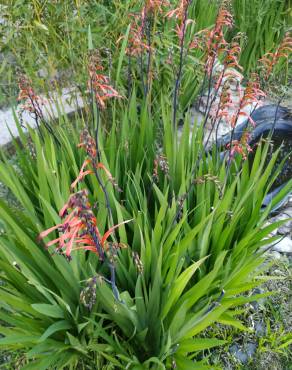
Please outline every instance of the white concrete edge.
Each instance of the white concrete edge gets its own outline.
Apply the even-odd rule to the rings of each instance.
[[[56,92],[50,92],[49,96],[41,96],[45,103],[42,106],[42,111],[45,119],[49,121],[58,118],[59,112],[63,114],[68,114],[73,113],[79,109],[84,107],[85,104],[80,92],[75,88],[63,88],[60,93]],[[19,110],[19,106],[14,108],[10,108],[5,110],[0,110],[0,146],[3,146],[11,142],[12,136],[17,137],[19,136],[17,127],[14,116],[14,110],[18,117]],[[32,128],[36,128],[36,123],[32,115],[25,110],[22,114],[22,121],[25,127],[29,126]],[[24,132],[28,130],[24,127]]]

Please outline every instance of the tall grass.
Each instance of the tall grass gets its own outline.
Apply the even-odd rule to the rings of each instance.
[[[289,1],[273,0],[264,1],[266,0],[246,0],[242,1],[238,0],[233,0],[232,5],[233,5],[235,20],[235,25],[234,32],[243,32],[246,36],[246,42],[240,61],[247,73],[255,69],[257,61],[265,54],[273,50],[275,46],[280,42],[284,35],[289,29],[289,12],[291,8],[291,2],[289,6]]]
[[[5,40],[1,48],[4,57],[1,61],[0,76],[3,84],[0,100],[1,104],[12,103],[17,91],[15,73],[20,69],[33,78],[34,85],[46,91],[48,82],[57,81],[62,87],[72,81],[78,85],[84,86],[86,79],[87,33],[88,26],[91,25],[95,46],[101,46],[104,61],[110,64],[116,62],[119,51],[119,45],[115,41],[123,34],[131,19],[129,13],[136,13],[140,8],[143,2],[135,1],[109,2],[105,0],[97,2],[93,1],[80,1],[66,0],[56,3],[23,0],[18,2],[6,0],[1,3],[2,14],[4,21],[1,25]],[[241,63],[247,73],[254,69],[259,58],[273,49],[289,26],[289,2],[282,0],[251,0],[239,1],[233,0],[232,5],[235,23],[234,33],[240,31],[246,35],[247,39],[241,59]],[[194,32],[213,25],[218,11],[219,1],[203,1],[197,0],[191,2],[189,16],[196,21],[192,28]],[[194,72],[194,61],[197,65],[196,70],[198,72],[198,54],[188,59],[183,78],[183,85],[188,93],[183,100],[183,105],[187,106],[186,102],[193,101],[198,92],[195,88],[199,82],[193,78]],[[166,23],[162,22],[157,29],[157,44],[162,44],[168,48],[170,52],[176,48],[175,42]],[[172,68],[166,64],[167,55],[160,54],[156,59],[156,66],[160,65],[160,75],[164,88],[168,90],[170,81],[169,77],[172,72]],[[175,6],[176,2],[172,1],[170,8]]]

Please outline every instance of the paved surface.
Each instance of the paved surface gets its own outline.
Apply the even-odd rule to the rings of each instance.
[[[42,109],[45,119],[49,120],[54,119],[58,117],[58,112],[60,111],[64,114],[68,114],[72,113],[76,111],[77,107],[80,108],[84,107],[84,102],[79,93],[75,89],[71,88],[63,88],[60,94],[53,92],[50,94],[49,98],[45,97],[44,98],[46,102],[42,107]],[[11,140],[11,135],[18,137],[18,132],[17,127],[15,121],[15,113],[18,117],[18,111],[14,112],[12,108],[4,110],[0,110],[0,146],[8,144]],[[23,112],[22,117],[24,126],[28,125],[33,128],[36,126],[34,119],[28,112]],[[24,127],[24,131],[26,130]]]

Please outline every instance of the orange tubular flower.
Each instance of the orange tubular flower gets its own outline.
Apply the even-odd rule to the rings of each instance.
[[[141,55],[145,51],[152,51],[152,47],[145,41],[145,29],[148,17],[154,14],[163,13],[164,7],[169,5],[169,2],[166,0],[146,0],[145,5],[142,9],[140,13],[130,14],[134,19],[130,26],[130,31],[128,41],[128,46],[126,50],[127,55],[135,57]],[[122,35],[117,42],[124,38]]]
[[[141,56],[145,50],[149,52],[154,50],[147,42],[145,38],[145,31],[147,20],[147,16],[151,13],[155,12],[160,11],[158,6],[161,2],[154,2],[148,1],[140,13],[135,13],[129,14],[134,18],[130,26],[130,31],[128,41],[128,46],[126,50],[127,55],[134,57]],[[125,37],[123,36],[118,39],[117,43],[118,42]]]
[[[45,244],[48,247],[57,244],[56,251],[65,250],[66,258],[70,258],[73,250],[82,249],[91,251],[98,255],[101,260],[104,260],[104,252],[107,248],[106,241],[116,228],[126,223],[130,222],[130,220],[122,222],[112,227],[102,236],[99,231],[96,218],[92,212],[90,203],[88,199],[88,194],[87,190],[83,190],[71,195],[68,201],[60,211],[60,216],[64,218],[63,223],[55,226],[44,231],[39,235],[39,239],[43,239],[53,231],[58,229],[60,233],[59,237]],[[119,243],[114,246],[120,247]]]
[[[31,113],[35,113],[39,115],[43,115],[42,114],[40,110],[40,106],[44,104],[45,100],[36,94],[33,88],[32,87],[32,82],[25,75],[21,75],[18,82],[19,90],[19,94],[17,100],[19,101],[23,101],[23,103],[21,107],[22,109]]]
[[[79,174],[75,180],[71,185],[71,189],[74,189],[80,181],[82,181],[86,175],[94,173],[94,170],[88,170],[84,171],[85,167],[91,164],[93,168],[98,169],[102,169],[105,173],[112,184],[117,187],[115,180],[108,169],[102,164],[104,163],[97,162],[97,153],[96,144],[94,140],[90,135],[87,129],[82,131],[80,139],[81,139],[81,143],[77,145],[80,148],[84,148],[89,158],[85,159],[85,160],[80,170]]]
[[[248,153],[252,152],[252,150],[248,142],[250,134],[247,132],[245,132],[242,136],[241,140],[240,141],[236,140],[233,140],[230,146],[230,143],[226,145],[227,148],[230,152],[230,159],[233,159],[235,155],[236,154],[240,154],[245,161],[247,158]]]
[[[208,76],[211,76],[216,58],[218,58],[221,53],[228,52],[227,43],[224,37],[224,27],[231,28],[233,25],[233,18],[230,12],[226,8],[224,1],[218,13],[214,26],[212,30],[206,29],[201,31],[195,36],[195,40],[191,44],[192,47],[200,46],[200,49],[206,50],[206,57],[205,70]],[[235,63],[235,60],[231,59],[227,62],[231,63]],[[232,49],[233,53],[238,52],[238,49]],[[229,55],[233,55],[230,52]]]
[[[106,105],[106,101],[111,98],[121,98],[122,96],[118,94],[118,92],[110,85],[108,77],[98,72],[99,71],[103,71],[103,67],[100,65],[99,56],[92,54],[90,58],[89,68],[88,66],[90,79],[88,83],[89,88],[93,90],[99,107],[101,109],[105,109]]]
[[[131,221],[131,219],[112,226],[102,236],[97,225],[97,221],[88,198],[88,191],[84,189],[72,194],[71,194],[67,202],[58,213],[63,222],[44,231],[39,234],[38,239],[40,240],[45,238],[52,232],[58,230],[59,234],[57,238],[46,243],[47,248],[55,245],[55,252],[65,252],[65,256],[70,260],[72,251],[81,249],[95,253],[101,261],[107,261],[111,276],[110,281],[115,298],[121,302],[119,298],[119,293],[115,281],[115,270],[114,261],[117,255],[117,250],[126,247],[124,244],[115,242],[111,243],[107,242],[108,239],[118,227]],[[71,189],[75,188],[78,182],[83,180],[86,175],[94,172],[97,178],[100,178],[96,172],[98,168],[102,168],[113,183],[114,181],[110,173],[102,163],[98,163],[99,154],[95,142],[86,129],[81,134],[81,142],[78,146],[85,149],[89,158],[85,159],[77,179],[71,184]],[[85,166],[92,164],[94,170],[85,170]],[[99,182],[100,186],[103,187],[103,183]]]
[[[176,26],[176,33],[179,39],[180,43],[181,44],[182,44],[186,31],[187,28],[190,23],[194,23],[194,20],[190,19],[186,19],[187,14],[187,10],[190,0],[180,0],[179,6],[175,9],[168,12],[166,15],[167,18],[176,18],[179,22]],[[193,45],[191,42],[191,43],[193,48]]]
[[[239,42],[232,42],[229,49],[227,50],[226,55],[223,62],[226,68],[236,68],[240,70],[243,70],[243,67],[239,65],[239,59],[241,51],[241,49],[238,43]]]
[[[270,76],[273,70],[273,69],[280,59],[280,58],[284,58],[288,59],[289,55],[292,51],[292,37],[287,34],[283,39],[281,43],[274,53],[268,52],[270,53],[267,53],[258,61],[262,63],[262,64],[265,70],[264,78],[267,80]]]
[[[170,5],[168,1],[166,0],[146,0],[146,2],[145,9],[148,14],[148,12],[159,13],[163,13],[163,7],[168,6]]]
[[[233,115],[230,120],[231,127],[234,128],[236,125],[237,121],[240,116],[245,116],[254,127],[255,123],[252,118],[248,113],[243,110],[246,106],[250,106],[253,104],[257,106],[262,104],[262,103],[261,99],[265,97],[266,95],[260,88],[260,83],[259,85],[258,77],[256,74],[252,74],[250,81],[248,82],[243,94],[239,102],[238,107],[236,111]]]
[[[184,17],[185,11],[186,8],[189,0],[180,0],[179,6],[175,9],[170,11],[166,14],[166,17],[170,18],[174,18],[178,19],[182,21]]]
[[[92,174],[93,172],[92,170],[88,170],[84,171],[84,169],[87,165],[91,163],[91,161],[90,159],[86,159],[83,164],[80,170],[80,172],[78,176],[75,180],[71,185],[71,189],[74,189],[78,183],[78,182],[82,181],[87,174]]]

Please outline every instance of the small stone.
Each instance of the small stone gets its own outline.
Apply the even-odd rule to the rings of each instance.
[[[240,348],[239,347],[237,344],[233,344],[235,345],[230,346],[229,351],[232,355],[233,354],[239,351]]]
[[[283,253],[292,254],[292,240],[288,237],[285,237],[276,244],[272,247],[273,252],[274,251],[278,251],[276,252]]]
[[[254,311],[258,311],[264,305],[265,301],[265,299],[264,298],[260,298],[255,301],[250,302],[250,304]],[[254,289],[252,295],[256,295],[265,293],[266,292],[262,289],[258,287]]]
[[[285,224],[278,228],[277,233],[281,235],[286,235],[292,233],[292,221],[290,221],[286,223]]]
[[[283,212],[282,212],[276,216],[270,219],[269,221],[272,223],[279,221],[286,220],[286,219],[288,220],[290,216],[289,215],[288,213],[285,212],[287,211]]]
[[[44,68],[39,69],[38,72],[38,76],[41,78],[47,78],[49,74],[48,70],[44,67]]]
[[[241,350],[239,346],[235,344],[236,345],[232,345],[229,350],[232,355],[239,361],[244,364],[245,363],[247,363],[248,359],[248,355],[244,352]]]
[[[282,212],[284,214],[288,216],[289,218],[292,217],[292,207],[290,206],[288,207],[283,209]],[[291,202],[292,204],[292,195],[289,199],[289,203]]]
[[[280,260],[281,258],[281,254],[279,252],[275,251],[271,251],[269,254],[272,258],[276,260]]]
[[[275,269],[273,272],[274,275],[285,276],[285,274],[282,270],[278,269]]]
[[[265,335],[266,333],[266,327],[264,323],[262,322],[256,322],[255,325],[255,332],[258,337],[261,337]]]
[[[261,294],[265,293],[265,291],[259,287],[256,287],[253,291],[253,295],[257,294]]]
[[[257,347],[257,345],[253,342],[248,342],[246,345],[246,353],[249,358],[252,358],[254,355],[256,351]]]

